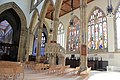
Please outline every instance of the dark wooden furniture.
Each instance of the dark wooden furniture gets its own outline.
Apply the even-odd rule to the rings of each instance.
[[[71,68],[75,68],[79,66],[80,64],[80,59],[78,58],[79,59],[73,58],[68,59],[70,58],[66,58],[65,66],[66,65],[70,65]]]
[[[106,71],[106,67],[108,66],[108,61],[102,60],[102,58],[94,57],[96,58],[91,57],[89,58],[88,59],[88,67],[91,67],[92,71],[93,70]],[[76,57],[72,57],[69,59],[70,58],[66,58],[65,65],[70,65],[71,68],[74,68],[80,66],[80,58],[75,59],[77,58]]]
[[[101,57],[101,59],[98,59],[98,57],[95,57],[94,60],[91,56],[91,58],[88,58],[88,67],[91,67],[92,71],[93,70],[105,71],[108,65],[108,61],[103,61]]]

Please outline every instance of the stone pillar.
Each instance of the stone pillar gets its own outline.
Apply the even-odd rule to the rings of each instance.
[[[54,20],[54,24],[53,37],[53,41],[57,41],[57,35],[59,23],[59,19],[57,18],[55,18]]]
[[[114,37],[115,39],[114,34],[115,36],[114,31],[114,24],[113,17],[107,17],[108,29],[108,52],[115,52],[115,40]]]
[[[26,38],[26,33],[27,35],[26,30],[26,29],[22,30],[21,29],[20,39],[18,52],[18,56],[17,61],[23,62],[23,60],[25,57],[25,52],[26,42],[25,44]]]
[[[86,22],[86,5],[87,3],[86,2],[88,1],[84,0],[80,0],[80,27],[81,33],[80,38],[81,42],[80,40],[81,44],[81,45],[80,49],[81,47],[80,52],[80,68],[79,72],[81,72],[87,69],[87,53],[88,55],[87,46],[86,38],[87,40],[86,33],[87,33],[86,30],[87,29]]]
[[[57,0],[55,4],[55,8],[54,19],[54,26],[53,35],[53,39],[51,40],[53,40],[55,44],[53,45],[55,46],[57,42],[57,35],[59,23],[59,16],[60,10],[62,3],[63,0]],[[57,50],[53,50],[55,51],[51,51],[53,52],[52,63],[54,65],[56,65],[56,54],[58,53],[54,52]]]
[[[37,45],[36,54],[37,52],[36,57],[36,62],[40,62],[40,54],[41,44],[42,32],[42,28],[39,27],[38,30],[38,36]]]
[[[26,56],[25,54],[26,58],[26,62],[29,61],[29,55],[32,54],[33,43],[34,39],[34,35],[33,35],[31,30],[29,28],[27,37],[27,41],[26,44],[27,42],[26,47]]]
[[[29,47],[29,52],[28,52],[30,56],[32,53],[33,47],[34,35],[34,34],[30,32],[30,40],[29,45],[28,49]]]
[[[25,55],[26,61],[29,61],[29,47],[30,35],[29,34],[30,30],[28,28],[27,36],[26,49],[26,54]]]
[[[54,24],[53,37],[53,41],[57,41],[57,35],[59,23],[59,18],[60,10],[63,0],[57,0],[55,4],[55,9],[54,20]]]
[[[39,19],[38,32],[38,36],[37,47],[36,51],[37,49],[36,53],[37,52],[36,58],[36,62],[40,62],[40,53],[41,45],[42,31],[44,19],[47,11],[48,5],[49,7],[50,0],[45,0],[43,4],[43,6],[41,10],[40,15],[38,21]]]
[[[35,25],[36,25],[37,20],[39,16],[39,13],[37,8],[35,8],[31,19],[30,26],[28,30],[27,38],[27,42],[25,43],[27,43],[26,48],[27,53],[26,54],[26,61],[29,61],[29,54],[32,54],[32,50],[33,46],[34,36],[32,30],[32,29],[34,26]]]

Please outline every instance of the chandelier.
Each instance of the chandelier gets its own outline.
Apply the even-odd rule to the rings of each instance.
[[[111,17],[113,14],[114,16],[113,11],[113,7],[111,1],[112,0],[108,0],[107,11],[107,16]]]

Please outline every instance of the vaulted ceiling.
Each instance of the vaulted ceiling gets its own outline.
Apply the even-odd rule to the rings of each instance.
[[[60,16],[59,14],[60,17],[70,12],[71,12],[71,0],[63,0],[60,12]],[[47,11],[46,16],[46,18],[51,19],[51,14],[54,10],[53,4],[51,2],[50,4]],[[73,0],[73,10],[74,10],[80,7],[80,0]],[[87,3],[89,3],[95,0],[87,0]]]

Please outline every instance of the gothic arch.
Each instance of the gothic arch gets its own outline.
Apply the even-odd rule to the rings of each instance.
[[[8,3],[7,3],[0,5],[0,14],[6,10],[11,8],[14,9],[19,16],[21,20],[21,29],[24,30],[25,30],[27,25],[26,18],[23,12],[18,5],[14,2],[10,2]]]
[[[48,25],[47,21],[44,20],[43,24],[45,25],[48,32],[49,32],[49,30],[50,26]]]
[[[87,30],[88,34],[87,32],[88,36],[87,34],[88,40],[88,49],[89,49],[94,52],[97,51],[107,52],[108,44],[108,35],[107,31],[108,33],[107,28],[108,30],[107,23],[107,19],[105,13],[100,8],[95,6],[91,11],[90,13],[87,22],[88,20],[87,25],[88,27],[87,28],[88,32]]]
[[[24,50],[25,52],[24,48],[25,50],[25,41],[26,33],[27,25],[26,18],[23,12],[18,5],[14,2],[11,2],[7,3],[0,5],[0,14],[4,12],[4,11],[12,8],[18,15],[20,19],[21,23],[21,27],[20,38],[19,44],[18,55],[18,60],[19,60],[23,58]]]
[[[120,1],[119,1],[114,11],[115,17],[114,15],[113,21],[114,19],[114,24],[115,28],[114,26],[115,30],[114,28],[115,38],[114,36],[115,40],[115,50],[118,51],[118,46],[117,48],[118,43],[117,36],[117,27],[116,18],[116,14],[118,10],[119,12],[118,8],[120,7]]]
[[[33,35],[35,34],[37,27],[38,29],[39,23],[37,23],[32,31]],[[43,23],[46,27],[46,28],[49,33],[49,25],[48,24],[44,19]]]
[[[36,20],[37,22],[39,18],[39,12],[37,8],[35,8],[32,16],[29,29],[30,29],[30,32],[32,32],[36,26],[34,26],[38,23],[35,24]]]
[[[60,10],[63,0],[56,0],[55,5],[55,9],[54,22],[54,27],[53,34],[56,34],[53,36],[53,40],[56,41],[57,41],[57,33],[58,29],[57,31],[59,24],[59,18]]]
[[[87,23],[91,15],[96,8],[100,9],[100,12],[101,10],[104,15],[105,15],[105,14],[102,9],[96,6],[95,5],[88,15],[88,18]]]
[[[115,14],[117,10],[120,5],[120,0],[114,10],[114,14]]]
[[[69,20],[72,20],[74,28],[70,26],[70,22],[67,29],[67,42],[66,46],[67,44],[66,48],[68,52],[66,53],[77,53],[78,55],[80,47],[79,44],[80,46],[80,36],[79,38],[80,34],[80,20],[76,15],[72,15],[74,16]],[[77,41],[77,42],[76,43],[76,41]]]

